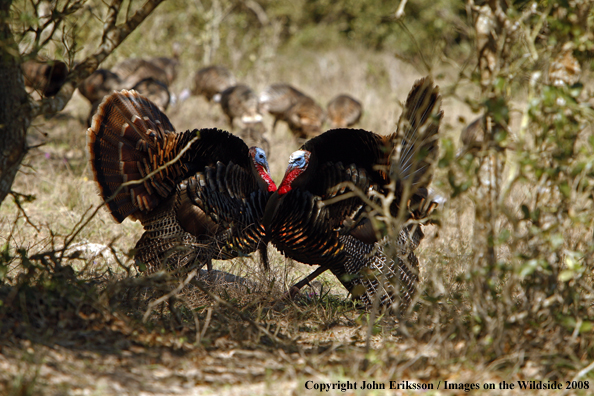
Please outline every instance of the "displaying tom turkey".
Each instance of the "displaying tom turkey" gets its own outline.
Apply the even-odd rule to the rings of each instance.
[[[395,133],[384,137],[364,130],[346,129],[330,130],[308,141],[297,151],[292,154],[283,180],[268,202],[263,220],[267,237],[284,255],[302,263],[320,266],[317,270],[291,288],[290,293],[294,293],[324,271],[330,270],[352,294],[368,306],[372,304],[376,295],[385,306],[400,302],[400,310],[406,309],[414,295],[418,278],[418,261],[414,252],[423,236],[420,225],[437,204],[429,199],[428,186],[432,177],[432,167],[438,156],[437,138],[442,115],[438,88],[429,77],[416,81],[409,95]],[[387,196],[393,191],[394,197],[389,207],[390,214],[401,221],[393,257],[387,257],[382,248],[386,241],[373,225],[379,218],[369,205],[353,192],[353,186],[371,201],[378,201],[373,195]]]
[[[206,264],[210,267],[211,259],[228,259],[249,254],[259,249],[264,263],[267,268],[266,246],[262,241],[264,229],[260,222],[267,200],[276,187],[270,176],[265,152],[257,147],[249,148],[240,138],[222,130],[205,129],[176,132],[167,117],[151,102],[136,92],[124,90],[106,97],[99,107],[88,133],[88,145],[93,175],[98,184],[101,196],[116,221],[121,223],[125,218],[138,219],[144,227],[144,233],[136,245],[136,260],[141,270],[145,266],[149,273],[162,269],[185,269]]]

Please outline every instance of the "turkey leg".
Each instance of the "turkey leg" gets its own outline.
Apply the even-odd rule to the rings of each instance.
[[[317,277],[328,269],[329,267],[328,265],[324,265],[319,267],[314,271],[306,277],[297,283],[293,285],[285,295],[285,298],[293,299],[299,292],[301,288],[308,284]]]

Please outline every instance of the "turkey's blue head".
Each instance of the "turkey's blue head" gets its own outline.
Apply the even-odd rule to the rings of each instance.
[[[251,158],[256,171],[262,180],[266,183],[267,189],[269,192],[273,192],[277,190],[276,184],[275,184],[270,175],[270,171],[265,152],[262,148],[258,147],[251,147],[249,150],[249,154]]]
[[[299,150],[294,152],[290,155],[289,162],[288,166],[283,179],[279,187],[278,191],[279,195],[283,195],[291,191],[293,181],[306,170],[309,164],[309,161],[311,154],[309,151],[303,150]]]

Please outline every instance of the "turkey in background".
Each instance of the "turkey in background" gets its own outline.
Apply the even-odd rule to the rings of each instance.
[[[273,134],[279,120],[286,122],[291,132],[298,138],[311,138],[321,133],[321,129],[326,117],[324,111],[313,99],[287,83],[277,83],[269,86],[259,95],[259,101],[261,110],[266,111],[274,117],[272,129]]]
[[[291,85],[284,83],[277,83],[269,86],[262,92],[260,93],[259,98],[260,109],[269,113],[275,118],[272,127],[272,133],[274,133],[277,124],[279,120],[283,120],[286,112],[298,101],[308,95],[306,95]]]
[[[29,60],[22,63],[21,67],[23,74],[25,86],[32,88],[44,96],[47,97],[55,96],[57,94],[64,83],[68,74],[68,66],[63,62],[55,60],[42,61],[40,60]]]
[[[259,109],[258,98],[255,92],[249,87],[243,84],[239,84],[228,88],[220,94],[220,101],[221,107],[226,115],[231,129],[234,129],[234,119],[238,118],[244,126],[255,123],[261,122],[263,118]]]
[[[322,131],[322,127],[326,119],[325,111],[312,98],[306,97],[302,97],[292,106],[286,111],[283,117],[293,135],[298,138],[305,139],[311,138],[319,135]]]
[[[363,109],[361,103],[349,95],[345,94],[338,95],[328,102],[327,109],[328,118],[332,128],[343,128],[350,127],[358,123],[361,117]]]
[[[196,72],[193,79],[193,84],[191,90],[184,90],[180,95],[180,101],[185,100],[189,95],[204,96],[208,102],[209,101],[220,102],[220,95],[224,90],[237,84],[237,80],[231,71],[225,67],[220,65],[212,65],[201,69]]]

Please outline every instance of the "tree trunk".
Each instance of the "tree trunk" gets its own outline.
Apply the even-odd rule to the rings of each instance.
[[[9,193],[16,174],[27,151],[26,136],[27,130],[33,118],[43,114],[54,114],[64,109],[77,86],[81,81],[95,71],[98,66],[126,37],[140,25],[163,0],[149,0],[132,15],[122,23],[115,25],[124,0],[111,0],[103,29],[102,41],[95,53],[81,62],[70,72],[63,86],[55,96],[35,101],[30,100],[24,86],[24,80],[20,66],[21,62],[18,45],[10,28],[11,17],[10,12],[12,0],[0,0],[0,206]],[[56,13],[56,18],[63,18],[73,13],[80,8],[80,2],[74,2],[68,7],[64,7],[61,12]]]
[[[0,1],[0,205],[10,191],[16,174],[27,151],[26,138],[26,133],[30,123],[30,107],[20,66],[18,47],[14,40],[10,27],[10,8],[12,1]]]

